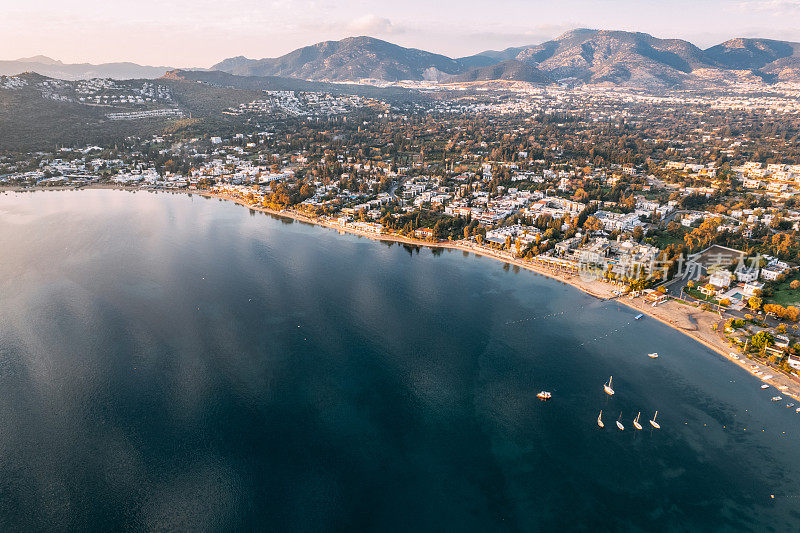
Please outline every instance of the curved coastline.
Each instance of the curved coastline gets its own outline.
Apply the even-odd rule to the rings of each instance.
[[[747,367],[747,358],[736,360],[730,356],[730,349],[718,335],[709,329],[712,323],[722,323],[722,319],[714,319],[707,313],[698,309],[696,313],[686,313],[684,304],[670,300],[654,308],[640,297],[633,299],[613,296],[611,286],[599,281],[584,281],[577,275],[566,275],[526,261],[522,261],[487,248],[478,246],[471,246],[455,241],[432,242],[389,234],[373,234],[308,216],[294,211],[285,210],[281,211],[247,203],[239,198],[200,191],[178,191],[190,194],[230,201],[249,209],[280,217],[288,218],[313,225],[320,226],[380,241],[391,242],[433,248],[460,250],[496,260],[534,272],[569,285],[595,298],[615,301],[635,311],[642,313],[687,336],[740,367],[753,377],[773,387],[784,385],[790,388],[781,392],[781,395],[800,401],[800,385],[791,377],[781,374],[774,376],[781,381],[763,379],[763,376],[756,376]],[[681,319],[689,323],[690,328],[678,323]],[[667,311],[661,313],[655,312],[654,309]],[[704,333],[703,326],[709,331]]]
[[[642,313],[687,336],[740,367],[753,377],[773,387],[784,385],[788,388],[779,392],[782,396],[800,401],[800,382],[774,369],[778,374],[768,381],[761,376],[756,376],[748,367],[748,360],[744,358],[735,361],[730,355],[731,349],[717,332],[711,331],[711,324],[723,324],[722,318],[713,318],[712,314],[697,309],[697,313],[687,313],[686,305],[670,299],[654,308],[640,297],[634,298],[615,296],[608,284],[598,281],[585,281],[575,274],[568,275],[527,261],[520,260],[485,247],[468,245],[458,241],[431,242],[392,234],[373,234],[289,210],[277,210],[249,203],[240,198],[197,190],[157,190],[163,192],[192,195],[229,201],[252,210],[278,217],[286,218],[376,240],[430,248],[460,250],[506,263],[564,283],[598,299],[613,300],[637,312]],[[114,185],[91,185],[86,187],[63,189],[57,190],[103,189],[143,191],[139,188]]]

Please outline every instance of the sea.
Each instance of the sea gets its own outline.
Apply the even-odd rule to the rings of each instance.
[[[466,252],[383,242],[256,212],[230,202],[182,193],[81,190],[0,194],[0,530],[7,531],[573,531],[800,531],[800,416],[744,370],[686,336],[615,301],[601,301],[556,280]],[[615,396],[607,396],[602,388],[612,375]],[[550,402],[536,399],[542,389],[553,393]],[[649,424],[656,412],[660,430]],[[643,429],[632,426],[638,413]]]

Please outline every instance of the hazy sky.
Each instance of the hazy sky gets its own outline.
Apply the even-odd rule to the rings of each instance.
[[[370,35],[402,44],[454,56],[468,55],[487,49],[538,43],[577,27],[636,30],[662,37],[681,37],[705,47],[738,36],[755,36],[800,41],[800,0],[374,0],[135,0],[0,0],[0,31],[3,60],[42,54],[68,62],[101,62],[126,60],[153,65],[206,67],[226,57],[241,55],[257,58],[278,56],[303,45],[354,35]]]

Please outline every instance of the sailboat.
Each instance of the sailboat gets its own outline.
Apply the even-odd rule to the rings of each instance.
[[[634,427],[638,430],[641,430],[642,428],[641,424],[639,423],[640,413],[641,412],[639,412],[633,422]]]
[[[620,416],[616,422],[617,427],[621,430],[624,430],[624,427],[622,423],[621,422],[621,417],[622,413],[620,413]]]
[[[654,428],[659,429],[661,428],[660,424],[657,423],[656,420],[657,415],[658,411],[655,411],[655,413],[653,419],[650,420],[650,423]]]
[[[601,418],[602,416],[602,410],[601,410],[597,418],[597,425],[601,428],[605,427],[604,426],[604,424]]]
[[[652,352],[654,353],[648,353],[647,355],[651,358],[658,358],[659,356],[657,352]]]
[[[614,389],[612,387],[612,382],[613,376],[610,376],[609,381],[605,384],[604,385],[604,391],[609,395],[614,395],[615,393]]]

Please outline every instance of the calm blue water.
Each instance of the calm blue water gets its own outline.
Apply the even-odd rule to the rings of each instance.
[[[256,214],[233,204],[183,195],[102,191],[0,194],[0,528],[4,530],[194,530],[343,531],[728,530],[793,531],[800,529],[800,414],[773,402],[755,379],[695,342],[652,320],[633,321],[634,311],[594,299],[558,282],[462,252],[414,250]],[[631,420],[641,410],[644,423],[657,408],[662,430],[633,431]],[[601,387],[612,373],[617,394],[607,398]],[[554,392],[552,402],[540,403],[534,395],[543,388]],[[601,408],[607,427],[601,431],[594,422]],[[620,433],[613,424],[620,412],[627,429]]]

